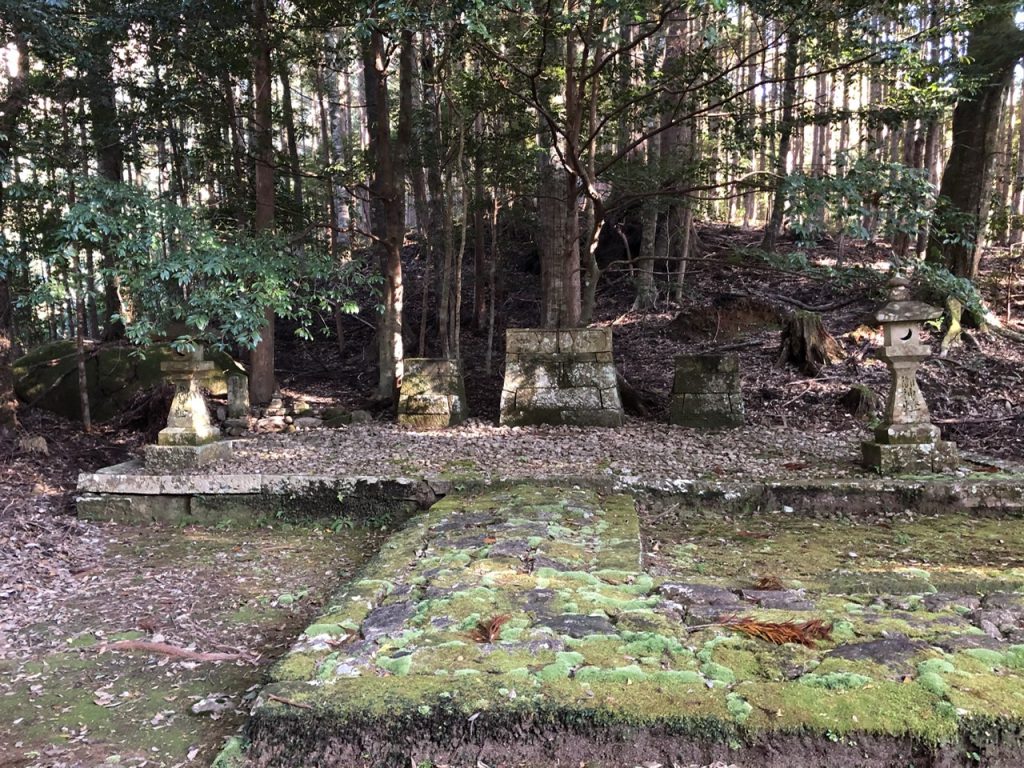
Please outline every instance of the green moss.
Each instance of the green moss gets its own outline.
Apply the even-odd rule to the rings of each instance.
[[[583,667],[576,672],[575,679],[581,682],[604,682],[611,683],[634,682],[646,679],[647,673],[639,666],[634,664],[615,668]]]
[[[742,696],[734,692],[726,695],[726,709],[736,722],[742,724],[749,718],[753,708]]]
[[[307,636],[312,637],[323,635],[334,636],[341,636],[349,634],[349,631],[337,623],[317,623],[311,625],[304,630],[303,634]]]
[[[1024,670],[1024,645],[1013,645],[1008,648],[1005,655],[1006,660],[1006,664],[1009,668],[1019,670]]]
[[[378,667],[392,674],[401,676],[408,675],[412,662],[412,654],[407,654],[397,657],[391,657],[380,655],[376,657],[375,662]]]
[[[965,656],[980,663],[985,669],[990,670],[1001,667],[1006,666],[1006,658],[1004,654],[998,651],[984,648],[971,648],[960,652]]]
[[[224,746],[213,761],[211,768],[244,768],[245,762],[245,742],[241,737],[235,736],[231,736],[227,740]]]
[[[848,690],[860,688],[872,682],[872,678],[851,672],[835,672],[831,673],[821,674],[812,673],[801,676],[798,681],[803,685],[830,690]]]
[[[578,652],[560,652],[556,653],[556,661],[545,666],[537,673],[537,677],[541,680],[551,680],[569,677],[570,673],[575,669],[583,664],[585,660],[583,655]]]
[[[945,696],[949,690],[949,686],[943,676],[935,672],[928,672],[920,673],[916,679],[918,685],[937,696]]]
[[[729,684],[735,682],[736,676],[732,669],[717,663],[708,661],[701,665],[700,670],[703,675],[710,680],[724,684]]]

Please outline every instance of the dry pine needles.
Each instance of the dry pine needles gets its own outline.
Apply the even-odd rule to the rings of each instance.
[[[720,623],[722,627],[778,645],[794,643],[813,648],[818,640],[831,640],[832,624],[827,624],[818,618],[802,622],[787,621],[783,622],[760,621],[752,617],[732,617]]]

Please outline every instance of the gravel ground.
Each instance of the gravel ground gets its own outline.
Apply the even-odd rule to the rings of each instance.
[[[213,466],[213,472],[232,473],[363,475],[397,474],[420,476],[443,474],[472,477],[523,479],[546,476],[591,478],[608,477],[656,479],[824,477],[851,477],[865,474],[859,466],[859,443],[866,433],[858,429],[838,433],[755,426],[715,433],[699,432],[630,419],[624,427],[616,430],[560,427],[508,428],[473,421],[444,431],[414,432],[391,424],[375,423],[337,430],[321,429],[289,434],[266,434],[242,441],[232,460]]]

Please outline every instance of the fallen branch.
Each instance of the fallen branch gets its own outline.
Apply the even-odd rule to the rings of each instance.
[[[950,425],[967,424],[980,424],[1015,421],[1024,419],[1024,414],[1014,414],[1014,415],[999,417],[982,417],[954,419],[932,419],[933,423]]]
[[[869,296],[860,295],[823,305],[811,305],[797,299],[779,294],[767,293],[758,294],[735,292],[730,292],[729,295],[741,298],[756,299],[768,299],[790,305],[800,309],[819,313],[837,310],[856,303],[870,301]]]
[[[102,646],[100,650],[133,651],[139,651],[175,657],[200,662],[237,661],[244,661],[248,663],[254,663],[254,659],[246,654],[241,653],[207,652],[196,651],[165,643],[140,640],[122,640]]]
[[[314,708],[311,705],[271,693],[266,695],[267,700],[278,702],[296,708],[310,710]]]

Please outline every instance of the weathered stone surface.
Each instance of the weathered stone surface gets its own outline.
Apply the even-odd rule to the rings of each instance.
[[[155,473],[175,473],[201,467],[214,462],[228,459],[233,449],[233,441],[220,441],[197,445],[152,445],[144,447],[146,469]]]
[[[75,501],[77,513],[83,519],[129,523],[144,523],[153,522],[169,524],[179,524],[190,519],[189,498],[185,496],[154,495],[146,496],[142,495],[86,494],[76,497]]]
[[[735,355],[709,355],[683,355],[677,357],[669,419],[670,423],[680,426],[708,429],[728,428],[740,426],[744,423],[744,409],[740,383],[738,359]]]
[[[742,590],[741,595],[743,599],[765,609],[780,610],[807,611],[814,609],[814,603],[807,599],[806,595],[800,590]]]
[[[414,603],[407,601],[388,604],[377,608],[370,612],[360,627],[360,633],[365,640],[375,640],[401,631],[405,623],[413,613],[415,609]]]
[[[883,474],[932,473],[954,471],[959,462],[955,443],[940,441],[940,430],[930,422],[929,409],[916,380],[916,374],[920,365],[931,356],[931,350],[921,339],[922,321],[942,315],[942,310],[911,300],[907,281],[895,277],[890,283],[890,301],[876,316],[883,326],[885,344],[880,354],[890,370],[892,377],[882,423],[875,431],[875,441],[862,444],[863,464]]]
[[[842,645],[829,652],[827,656],[842,658],[850,660],[870,661],[896,669],[902,667],[911,658],[928,647],[924,642],[910,639],[902,634],[897,636],[865,642]]]
[[[544,619],[543,624],[558,634],[580,639],[589,635],[604,634],[612,634],[616,631],[606,616],[570,614],[566,614]]]
[[[740,601],[739,596],[733,592],[725,588],[702,584],[669,583],[661,586],[659,592],[666,597],[685,606],[694,605],[713,605],[717,606],[728,605],[737,605]]]
[[[250,412],[250,405],[248,385],[248,377],[239,373],[232,373],[227,378],[227,415],[229,419],[248,419]]]
[[[884,444],[876,442],[862,442],[863,464],[885,475],[951,472],[959,466],[959,455],[955,443],[943,441],[932,443],[908,444]]]
[[[976,595],[960,595],[959,594],[939,593],[926,594],[922,601],[927,610],[933,612],[937,612],[951,608],[957,607],[961,607],[971,610],[979,608],[981,604],[980,598]]]
[[[398,422],[409,427],[422,430],[443,428],[461,423],[468,414],[465,402],[465,390],[459,361],[439,358],[407,358],[404,362],[405,367],[398,404]]]
[[[612,337],[609,329],[574,329],[566,330],[528,329],[509,329],[506,339],[506,369],[501,401],[501,421],[502,425],[521,426],[543,424],[593,426],[620,426],[622,422],[622,409],[611,352]]]

